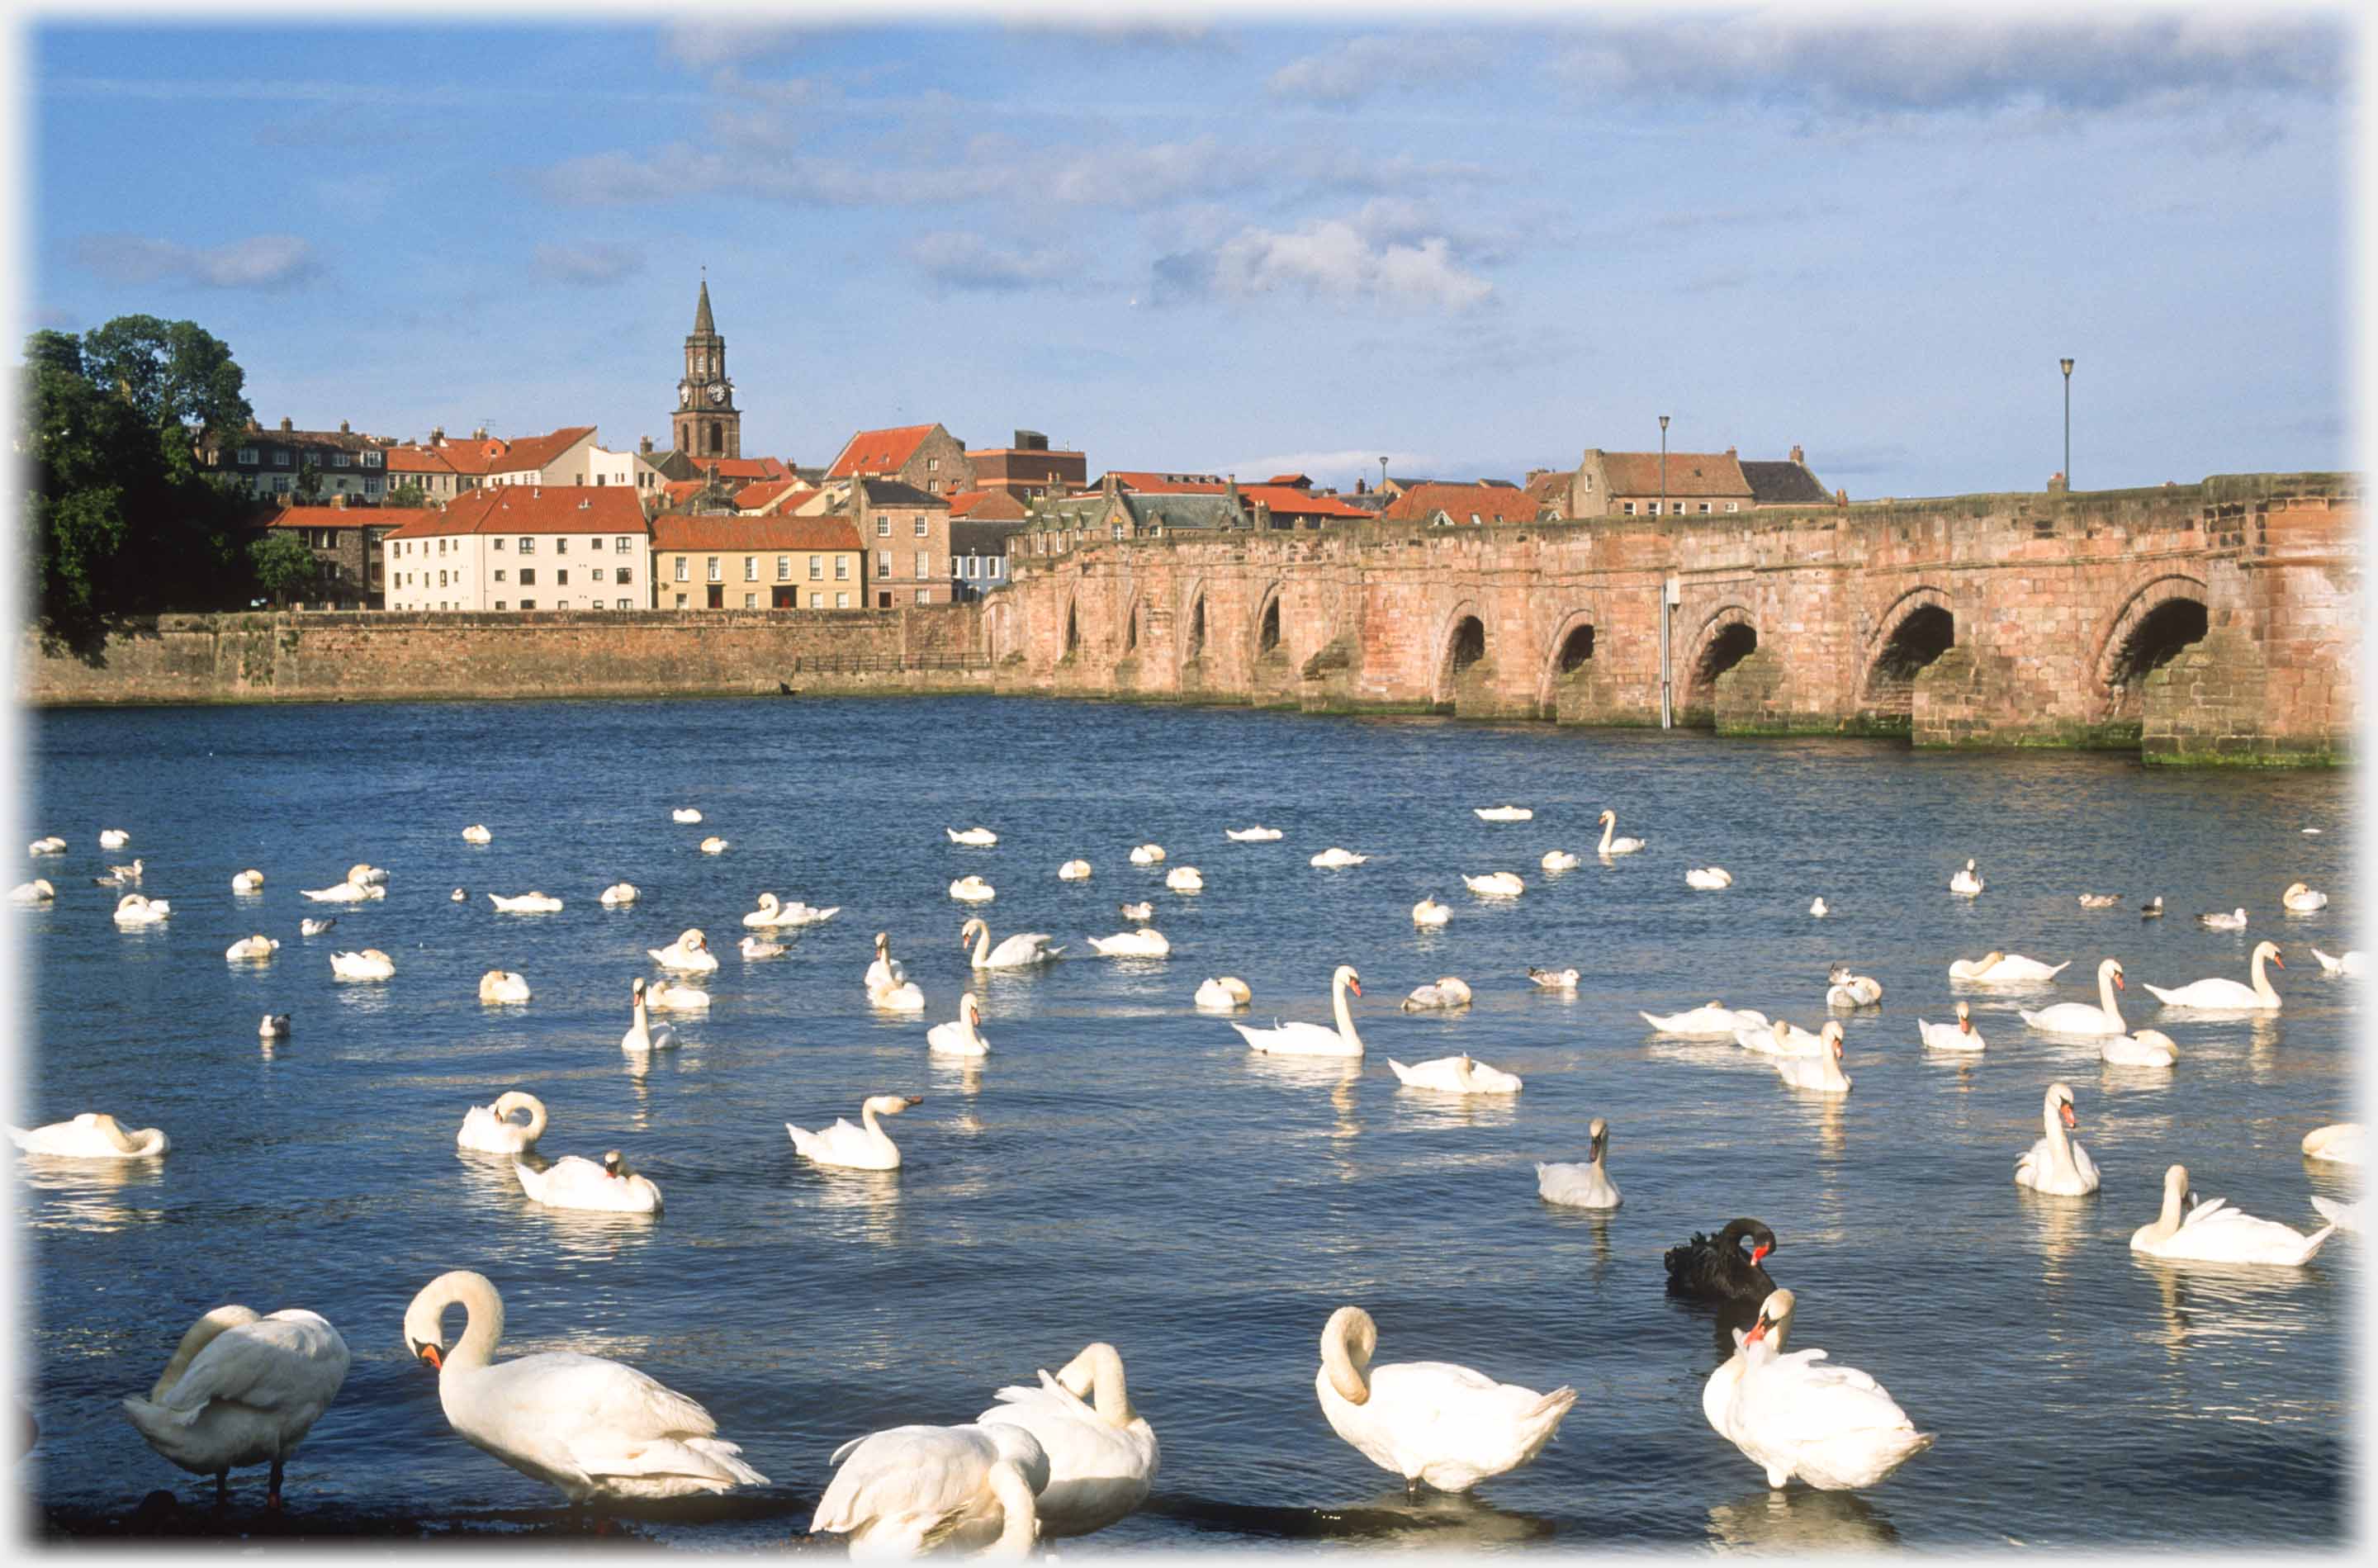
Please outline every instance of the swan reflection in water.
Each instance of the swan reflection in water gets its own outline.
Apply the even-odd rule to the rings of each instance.
[[[803,1162],[813,1182],[807,1194],[815,1204],[821,1223],[820,1240],[856,1240],[880,1246],[893,1246],[902,1239],[900,1204],[902,1171],[810,1166]]]
[[[1589,1233],[1592,1251],[1592,1277],[1598,1282],[1606,1273],[1614,1257],[1609,1230],[1617,1209],[1590,1209],[1549,1202],[1539,1197],[1539,1205],[1546,1221],[1552,1225],[1584,1227]]]
[[[967,1134],[980,1133],[983,1126],[971,1105],[965,1104],[966,1099],[978,1095],[982,1084],[984,1058],[931,1055],[928,1059],[931,1095],[944,1098],[954,1095],[961,1097],[962,1113],[943,1124],[952,1131]]]
[[[1856,1492],[1796,1489],[1787,1490],[1764,1490],[1710,1507],[1711,1543],[1721,1550],[1828,1554],[1838,1551],[1879,1550],[1896,1547],[1900,1535],[1886,1514]]]
[[[2131,1262],[2156,1280],[2160,1297],[2162,1326],[2157,1337],[2176,1357],[2217,1339],[2239,1338],[2266,1343],[2309,1327],[2306,1318],[2292,1309],[2296,1293],[2320,1276],[2318,1265],[2285,1268],[2160,1258],[2133,1251]]]
[[[2076,1198],[2041,1193],[2018,1184],[2013,1188],[2019,1204],[2032,1227],[2046,1266],[2044,1278],[2052,1283],[2063,1279],[2065,1264],[2096,1222],[2097,1205],[2093,1196]]]
[[[27,1154],[18,1158],[19,1179],[25,1187],[45,1193],[47,1201],[30,1211],[28,1222],[33,1228],[111,1232],[160,1218],[162,1209],[125,1202],[138,1190],[162,1188],[164,1159],[90,1159]]]
[[[1473,1493],[1447,1494],[1424,1487],[1414,1492],[1390,1489],[1364,1501],[1341,1507],[1306,1508],[1229,1502],[1160,1492],[1150,1497],[1138,1512],[1162,1517],[1191,1528],[1265,1540],[1333,1540],[1360,1542],[1370,1548],[1454,1553],[1552,1539],[1558,1527],[1552,1518],[1505,1509]]]

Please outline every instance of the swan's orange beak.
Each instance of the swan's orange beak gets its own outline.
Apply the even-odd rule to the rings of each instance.
[[[2272,956],[2271,962],[2276,966],[2282,969],[2286,968],[2283,958],[2280,954],[2275,952]]]
[[[1958,1020],[1958,1026],[1961,1032],[1972,1033],[1972,1024],[1968,1016],[1961,1016]]]
[[[1359,979],[1350,978],[1348,983],[1349,988],[1353,994],[1359,997],[1363,994]]]
[[[1762,1316],[1754,1324],[1746,1336],[1743,1343],[1745,1348],[1763,1338],[1770,1325],[1768,1321]]]
[[[2060,1113],[2067,1129],[2077,1129],[2077,1118],[2071,1104],[2067,1103],[2060,1106]]]
[[[2117,972],[2112,978],[2118,989],[2126,989],[2126,984],[2121,972]]]
[[[1755,1243],[1750,1257],[1750,1261],[1754,1265],[1758,1264],[1771,1249],[1767,1243]]]
[[[417,1356],[433,1371],[442,1371],[442,1355],[437,1343],[427,1343],[418,1347]]]

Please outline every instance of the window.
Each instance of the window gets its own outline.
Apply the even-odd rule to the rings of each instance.
[[[555,581],[557,586],[566,586],[569,581],[567,569],[556,570]]]
[[[382,468],[384,453],[377,449],[367,449],[360,455],[360,465],[366,468]]]
[[[522,569],[519,573],[519,583],[522,586],[532,586],[535,584],[535,570],[532,569]]]
[[[1111,536],[1113,540],[1119,542],[1123,540],[1124,533],[1123,525],[1119,521],[1111,525]]]
[[[276,449],[273,454],[274,466],[286,468],[290,465],[290,454],[286,449]]]
[[[631,553],[631,540],[629,536],[615,536],[614,546],[614,554],[627,555]]]
[[[274,480],[274,493],[279,494],[288,494],[291,488],[289,475],[275,475]]]
[[[992,557],[989,563],[990,569],[988,574],[991,579],[996,581],[1003,575],[1003,557]]]
[[[507,581],[507,571],[503,569],[497,569],[493,574],[493,578],[496,582],[501,583]]]
[[[808,577],[811,581],[823,581],[823,557],[818,555],[811,555],[808,561]]]
[[[591,581],[600,582],[606,581],[606,568],[596,567],[591,570]]]
[[[334,453],[334,466],[343,468],[353,466],[351,455],[343,451]]]
[[[625,597],[616,600],[616,609],[626,610],[631,608],[631,601]]]
[[[938,467],[938,459],[928,459],[927,469],[929,473],[937,471]]]
[[[1623,510],[1625,515],[1635,515],[1636,511],[1635,502],[1629,501],[1623,504]]]
[[[963,570],[961,559],[954,555],[951,558],[950,575],[955,579],[962,575]]]
[[[823,592],[817,591],[812,591],[810,595],[810,608],[818,609],[823,607]]]
[[[892,554],[887,550],[878,552],[877,574],[878,578],[888,578],[892,571]]]
[[[524,611],[536,609],[536,603],[534,599],[524,598],[520,601],[520,608]]]
[[[518,552],[522,555],[534,553],[534,541],[533,537],[527,536],[521,536],[518,540]]]
[[[446,555],[448,548],[448,540],[441,536],[438,542],[438,554]]]
[[[495,602],[494,607],[498,610],[504,610],[508,608],[507,602],[498,600]]]
[[[566,554],[568,547],[568,540],[566,536],[557,536],[554,542],[556,554]]]
[[[506,542],[503,537],[498,536],[492,539],[491,544],[494,550],[499,552],[505,549]]]
[[[915,553],[914,571],[913,575],[917,578],[921,579],[928,577],[931,570],[929,552],[920,550]]]
[[[1699,514],[1706,515],[1711,512],[1711,505],[1706,502],[1699,503],[1698,509]]]
[[[707,581],[711,582],[723,581],[719,557],[707,557]]]
[[[930,604],[930,590],[920,588],[915,591],[915,603],[919,605],[925,605]]]
[[[758,557],[747,555],[743,558],[743,581],[758,581]]]
[[[878,537],[888,537],[890,530],[890,521],[887,515],[879,515],[876,520],[876,527],[875,531]]]
[[[681,592],[674,594],[675,602],[675,607],[681,608],[687,607],[687,595]]]
[[[1579,489],[1584,492],[1591,492],[1592,488],[1592,476],[1589,474],[1579,475]]]
[[[438,586],[447,586],[447,572],[443,570],[438,571]]]
[[[836,556],[835,562],[835,577],[836,581],[848,581],[850,572],[851,559],[847,556]]]
[[[681,582],[689,581],[690,571],[690,558],[682,556],[674,558],[674,581]]]
[[[756,602],[757,596],[755,592],[746,592],[743,596],[743,607],[747,609],[753,609],[757,607]]]
[[[776,581],[789,581],[791,578],[791,557],[787,556],[778,556],[776,562]]]
[[[1735,513],[1737,509],[1736,504],[1733,502],[1727,502],[1725,506],[1725,511],[1729,513]]]
[[[256,466],[259,461],[258,449],[250,448],[240,448],[236,453],[236,462],[242,465]]]
[[[837,592],[835,595],[835,607],[839,609],[847,608],[849,596],[847,592]]]

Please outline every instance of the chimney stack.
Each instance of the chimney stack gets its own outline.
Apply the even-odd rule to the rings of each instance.
[[[1790,460],[1793,463],[1805,465],[1805,460],[1803,449],[1800,445],[1796,444],[1790,448]]]
[[[293,432],[293,421],[289,416],[284,416],[280,420],[279,427],[282,432]]]
[[[342,419],[339,425],[339,430],[341,434],[351,434],[349,421]]]
[[[442,426],[433,426],[430,436],[430,445],[434,447],[444,443],[445,436]]]
[[[1738,458],[1738,450],[1736,447],[1730,444],[1726,450],[1726,455],[1731,458]]]
[[[639,448],[640,454],[648,456],[654,449],[654,444],[653,439],[648,434],[640,437]]]

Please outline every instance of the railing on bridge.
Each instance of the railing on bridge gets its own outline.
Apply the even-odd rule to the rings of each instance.
[[[993,663],[987,655],[976,653],[857,653],[798,656],[792,661],[793,673],[829,675],[871,674],[989,670]]]

